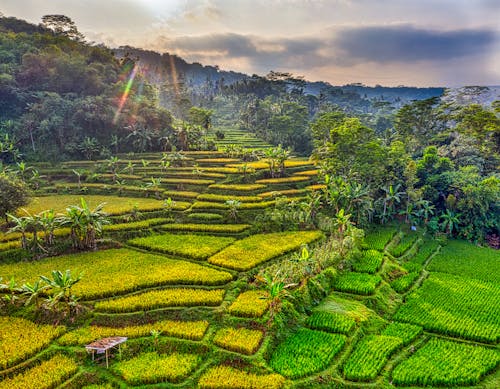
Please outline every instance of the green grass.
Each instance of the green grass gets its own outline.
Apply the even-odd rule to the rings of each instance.
[[[377,227],[379,228],[365,232],[364,247],[368,249],[373,249],[377,250],[382,251],[390,240],[392,239],[396,232],[396,227]]]
[[[201,361],[201,356],[194,354],[174,353],[166,355],[151,352],[141,354],[129,360],[117,362],[113,367],[113,370],[123,377],[127,383],[134,385],[159,383],[162,382],[179,382],[186,378],[196,367]]]
[[[353,264],[353,269],[357,272],[368,273],[373,274],[377,272],[381,265],[383,260],[383,253],[376,250],[371,249],[369,250],[363,250],[360,258],[356,260]]]
[[[331,294],[325,298],[322,302],[315,310],[316,311],[328,312],[340,314],[345,315],[353,319],[358,323],[366,322],[372,315],[375,315],[375,313],[360,302],[343,298],[335,294]]]
[[[333,360],[333,359],[344,346],[346,339],[344,335],[326,333],[326,332],[312,330],[305,328],[301,328],[278,346],[272,355],[269,363],[272,368],[279,373],[287,377],[294,379],[306,376],[325,369]]]
[[[217,367],[212,367],[203,373],[198,382],[199,387],[203,389],[228,389],[232,388],[245,389],[278,389],[282,387],[285,381],[283,376],[276,374],[257,374],[239,370],[229,366],[215,366]]]
[[[322,237],[322,233],[318,231],[303,231],[299,232],[285,232],[265,234],[259,234],[251,236],[235,242],[235,243],[209,258],[209,262],[216,265],[236,270],[243,271],[251,269],[261,263],[299,248],[303,245],[310,243]]]
[[[244,191],[242,192],[250,191],[254,191],[265,188],[266,186],[267,185],[259,184],[213,184],[209,186],[209,189],[215,189],[228,191],[232,192],[233,191]]]
[[[264,291],[260,290],[249,290],[238,295],[235,301],[229,306],[228,311],[231,314],[235,316],[257,318],[262,316],[269,307],[269,303],[265,298],[264,300],[265,295]]]
[[[392,322],[382,331],[381,335],[401,338],[404,346],[410,343],[418,336],[423,333],[422,327],[405,323],[396,322]]]
[[[433,258],[427,270],[458,275],[464,277],[476,278],[480,280],[493,282],[500,284],[500,255],[499,251],[491,248],[485,248],[479,247],[467,242],[458,240],[451,240],[441,249],[440,253]]]
[[[96,340],[107,337],[116,336],[124,336],[130,338],[144,337],[149,336],[152,330],[161,331],[161,336],[168,336],[194,340],[201,340],[210,324],[206,321],[181,321],[163,320],[157,322],[141,325],[118,327],[113,327],[93,326],[83,327],[65,334],[58,339],[58,343],[64,345],[84,345]]]
[[[121,312],[131,312],[141,310],[149,310],[158,308],[173,307],[211,306],[220,305],[223,299],[225,291],[222,289],[209,290],[199,289],[186,289],[188,288],[176,289],[172,289],[156,290],[113,299],[104,301],[100,301],[95,304],[95,308],[99,311],[120,313]]]
[[[332,312],[328,312],[316,311],[306,320],[306,325],[312,329],[320,330],[329,332],[347,334],[351,332],[355,326],[356,323],[354,319],[346,315]]]
[[[261,343],[264,334],[261,331],[244,328],[235,328],[229,327],[227,328],[222,328],[217,331],[213,339],[214,344],[226,349],[232,351],[249,355],[255,353],[258,349]]]
[[[164,234],[145,237],[135,238],[128,241],[131,245],[146,249],[184,257],[202,260],[218,252],[235,241],[235,239],[230,237],[219,237],[203,235],[197,235],[183,234],[179,235],[173,234]],[[171,225],[165,225],[165,229],[172,229]],[[208,230],[211,227],[207,225]]]
[[[389,252],[395,257],[399,257],[412,247],[420,236],[421,235],[415,232],[408,232],[410,233],[405,233],[398,244],[390,248]]]
[[[40,362],[40,363],[10,378],[6,378],[2,381],[0,381],[0,389],[30,389],[53,388],[57,387],[77,372],[78,366],[73,359],[63,355],[57,354],[48,360]]]
[[[95,298],[113,295],[136,290],[147,287],[171,284],[222,285],[232,280],[231,274],[185,261],[172,259],[159,255],[148,254],[126,249],[112,249],[107,250],[46,258],[35,262],[27,262],[0,265],[0,275],[5,279],[15,278],[18,283],[37,281],[40,275],[49,275],[53,269],[64,270],[70,268],[73,274],[83,273],[83,279],[71,289],[77,296],[85,298]]]
[[[54,196],[36,197],[32,198],[31,202],[24,208],[31,214],[35,214],[43,211],[52,209],[57,212],[65,212],[66,208],[72,205],[80,205],[80,199],[83,197],[91,209],[102,203],[105,203],[104,211],[111,215],[116,215],[128,213],[136,207],[141,211],[150,211],[163,209],[163,201],[146,198],[137,198],[97,195],[52,195]],[[188,208],[190,203],[176,203],[178,210]],[[22,209],[17,212],[23,216]]]
[[[196,232],[219,233],[240,233],[246,230],[252,226],[245,224],[179,224],[173,223],[164,225],[161,228],[165,230],[172,231],[187,231]]]
[[[240,196],[224,195],[212,194],[208,193],[206,194],[202,194],[197,197],[197,200],[201,201],[224,202],[228,201],[229,200],[236,200],[242,202],[242,203],[247,202],[258,202],[262,201],[262,198],[258,196]]]
[[[218,221],[223,219],[224,217],[223,215],[215,213],[190,213],[188,216],[189,219],[191,219],[203,221],[213,221],[217,220]]]
[[[409,272],[409,273],[402,275],[399,277],[390,282],[390,286],[397,292],[400,293],[404,293],[410,289],[410,288],[420,275],[420,272]]]
[[[419,289],[408,296],[406,303],[402,305],[396,313],[393,319],[422,326],[427,330],[450,336],[461,337],[482,342],[497,343],[500,337],[500,285],[471,278],[464,278],[444,273],[432,273]]]
[[[339,291],[357,294],[366,295],[370,295],[374,293],[376,288],[382,279],[379,275],[372,275],[364,273],[360,273],[348,272],[349,273],[344,273],[337,277],[334,284],[334,288]]]
[[[483,376],[494,369],[500,361],[500,354],[498,350],[485,348],[480,346],[460,343],[433,338],[414,354],[396,366],[392,374],[392,378],[395,384],[407,386],[443,386],[452,387],[477,385]]]
[[[346,379],[354,381],[373,381],[387,362],[389,357],[396,349],[402,345],[402,339],[393,336],[371,335],[365,337],[356,345],[354,350],[347,360],[343,368],[343,373]]]

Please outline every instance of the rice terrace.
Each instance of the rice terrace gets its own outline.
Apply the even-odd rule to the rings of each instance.
[[[187,62],[177,56],[123,46],[115,49],[86,40],[69,16],[45,15],[39,24],[0,15],[0,389],[59,388],[263,388],[500,388],[500,103],[469,100],[485,94],[485,89],[454,89],[392,87],[375,96],[377,88],[355,85],[336,88],[328,84],[320,95],[314,93],[315,84],[287,72],[272,72],[263,78]]]

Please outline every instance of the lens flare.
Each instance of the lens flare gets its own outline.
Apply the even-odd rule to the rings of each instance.
[[[113,124],[116,124],[123,108],[129,96],[131,88],[133,84],[135,77],[137,73],[138,69],[137,65],[135,66],[134,66],[129,76],[126,86],[120,99],[118,107],[115,113],[114,119],[113,120]]]

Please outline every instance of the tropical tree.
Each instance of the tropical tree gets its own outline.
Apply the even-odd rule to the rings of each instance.
[[[7,222],[8,218],[7,214],[15,211],[29,202],[29,193],[28,188],[23,181],[11,174],[0,172],[0,217],[4,218]]]
[[[459,220],[460,214],[456,214],[448,209],[447,208],[445,212],[440,215],[441,225],[442,230],[446,232],[447,234],[451,236],[454,230],[458,229]]]
[[[396,211],[396,204],[399,204],[401,202],[401,198],[404,193],[405,192],[399,191],[401,185],[399,184],[394,185],[388,185],[381,188],[384,193],[384,195],[382,199],[383,207],[381,218],[381,222],[385,223],[391,218],[392,218]]]
[[[284,281],[285,277],[280,274],[280,270],[273,275],[265,274],[257,276],[256,280],[261,283],[264,289],[264,294],[263,299],[269,302],[269,319],[267,325],[271,326],[275,318],[281,311],[284,300],[291,297],[289,290],[292,287],[297,285],[295,284],[286,284]]]
[[[46,308],[59,310],[59,306],[62,302],[64,304],[68,314],[71,314],[72,308],[77,307],[77,298],[72,293],[72,288],[83,278],[83,273],[81,273],[75,277],[71,273],[71,272],[68,268],[64,273],[58,270],[53,270],[51,274],[52,278],[49,278],[45,276],[39,276],[51,289],[50,297],[46,300]]]
[[[71,233],[70,232],[72,243],[74,248],[83,249],[87,249],[87,248],[95,250],[97,247],[96,237],[101,234],[103,225],[110,224],[106,213],[102,211],[105,203],[100,204],[92,210],[88,206],[85,200],[81,197],[80,205],[74,205],[67,208],[66,213],[61,219],[61,225],[70,227]]]
[[[232,199],[226,201],[226,205],[228,206],[228,211],[229,217],[235,220],[237,220],[239,208],[241,207],[241,202],[237,200]]]
[[[22,249],[28,249],[28,242],[26,234],[28,233],[31,226],[31,219],[26,216],[18,217],[11,214],[7,214],[8,220],[14,224],[8,231],[8,233],[21,233],[21,245]]]

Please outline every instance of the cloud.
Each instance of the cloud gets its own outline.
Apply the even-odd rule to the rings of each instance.
[[[398,25],[396,26],[379,26],[350,28],[338,31],[333,42],[334,47],[340,50],[348,59],[369,61],[381,63],[392,62],[409,62],[427,60],[446,60],[455,58],[475,55],[479,53],[486,53],[495,41],[495,32],[490,30],[460,30],[442,31],[417,28],[410,25]]]

